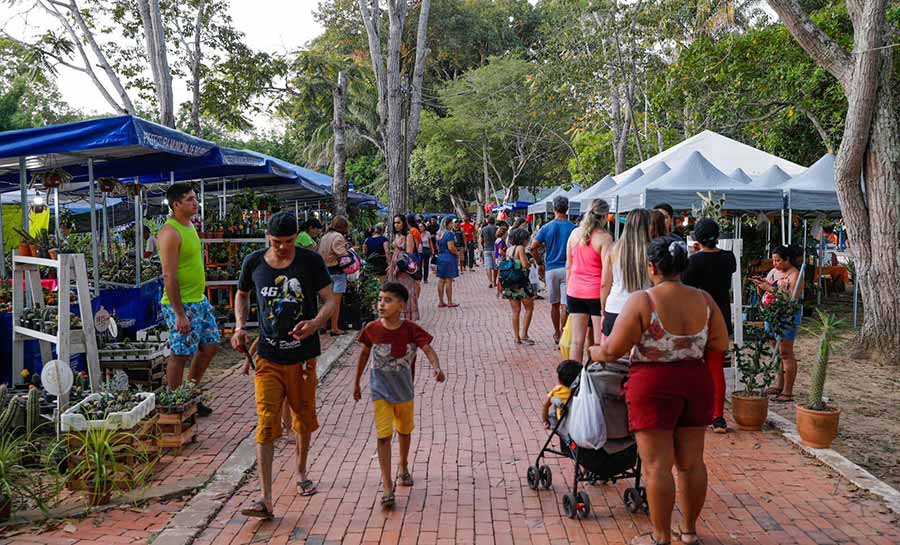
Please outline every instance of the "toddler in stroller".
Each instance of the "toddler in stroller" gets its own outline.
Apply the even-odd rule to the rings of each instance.
[[[629,512],[647,511],[646,489],[641,486],[641,464],[635,440],[628,430],[627,408],[622,390],[628,371],[627,362],[589,364],[588,372],[594,392],[598,395],[603,409],[608,441],[599,449],[581,448],[570,439],[566,430],[566,423],[572,401],[579,388],[580,377],[571,382],[571,394],[561,409],[560,417],[552,429],[534,464],[527,469],[527,480],[530,488],[537,490],[541,487],[548,489],[552,486],[552,471],[542,461],[546,453],[572,459],[575,467],[572,492],[563,496],[563,510],[569,518],[586,517],[590,512],[590,500],[586,492],[578,490],[578,482],[614,482],[620,479],[634,479],[634,486],[625,490],[623,500]],[[555,437],[559,437],[560,447],[557,451],[551,445]],[[560,371],[567,362],[563,362],[558,370],[561,384],[564,377]]]

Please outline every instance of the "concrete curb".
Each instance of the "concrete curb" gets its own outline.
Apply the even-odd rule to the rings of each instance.
[[[775,412],[768,411],[767,423],[780,431],[785,438],[796,445],[804,452],[814,457],[838,473],[856,486],[877,496],[885,502],[887,508],[900,515],[900,492],[832,449],[818,449],[805,446],[802,443],[795,424]]]
[[[155,545],[190,545],[219,512],[224,504],[244,482],[247,472],[256,465],[255,436],[252,431],[240,444],[197,494],[187,502],[180,512],[173,517],[161,533],[149,541]],[[351,333],[337,338],[333,344],[318,358],[317,375],[321,382],[356,339]]]

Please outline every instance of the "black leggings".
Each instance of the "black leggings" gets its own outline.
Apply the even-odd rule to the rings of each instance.
[[[430,268],[430,264],[432,257],[430,252],[422,254],[422,260],[421,264],[423,277],[423,281],[426,282],[428,281]]]
[[[476,244],[473,242],[468,242],[466,246],[465,266],[470,269],[474,268],[475,264],[475,254]]]

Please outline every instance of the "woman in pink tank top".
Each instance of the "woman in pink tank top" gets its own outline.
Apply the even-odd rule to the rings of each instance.
[[[602,321],[601,286],[603,257],[613,244],[613,239],[606,230],[609,203],[601,199],[595,199],[578,227],[573,231],[567,242],[566,277],[566,301],[570,331],[569,358],[582,362],[585,341],[589,325],[592,326],[594,343],[600,340]]]
[[[673,533],[685,544],[699,544],[696,522],[704,505],[707,487],[707,473],[703,458],[706,426],[713,420],[714,391],[712,379],[703,357],[706,351],[725,351],[728,347],[728,334],[721,311],[709,294],[681,283],[681,274],[688,266],[687,250],[681,241],[673,237],[662,237],[652,241],[648,249],[649,275],[654,287],[631,295],[615,323],[612,333],[602,346],[591,348],[592,360],[611,362],[630,354],[631,366],[624,388],[630,430],[635,434],[645,478],[653,532],[633,539],[631,545],[663,545],[671,542]],[[676,497],[676,484],[672,477],[673,464],[676,470],[682,519],[676,528],[672,526],[672,513]]]

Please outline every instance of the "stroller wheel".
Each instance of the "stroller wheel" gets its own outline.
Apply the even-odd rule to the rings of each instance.
[[[537,466],[529,466],[527,470],[527,480],[529,488],[533,490],[538,490],[540,481],[539,470]]]
[[[647,493],[645,487],[639,487],[639,491],[642,501],[641,508],[645,513],[649,514],[649,504],[647,498]]]
[[[575,499],[569,494],[565,494],[562,501],[563,509],[566,516],[573,519],[577,517],[577,512]]]
[[[575,495],[576,508],[578,513],[580,517],[585,518],[589,515],[591,510],[591,506],[589,498],[586,492],[577,492]]]
[[[551,488],[552,484],[552,473],[550,468],[546,465],[542,465],[539,469],[539,480],[541,485],[546,489]]]
[[[635,488],[629,488],[624,491],[623,500],[627,510],[631,513],[636,513],[641,510],[645,502],[639,490]]]

